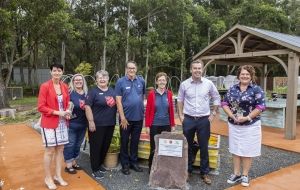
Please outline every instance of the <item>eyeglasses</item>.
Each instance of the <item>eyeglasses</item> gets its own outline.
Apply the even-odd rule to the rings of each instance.
[[[108,77],[98,77],[97,80],[108,80]]]
[[[81,79],[74,79],[74,81],[84,81]]]
[[[135,70],[137,68],[135,67],[127,67],[128,70]]]

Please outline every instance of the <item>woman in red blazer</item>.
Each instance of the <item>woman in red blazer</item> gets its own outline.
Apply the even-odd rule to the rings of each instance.
[[[172,98],[172,92],[166,89],[167,79],[167,74],[163,72],[159,72],[155,78],[157,89],[150,91],[148,95],[145,115],[145,119],[146,131],[148,135],[150,132],[150,145],[149,168],[149,172],[150,172],[155,149],[155,145],[154,136],[160,134],[164,131],[171,131],[175,130],[174,109]]]
[[[41,114],[41,131],[42,135],[43,143],[45,147],[44,159],[45,179],[44,181],[48,189],[55,189],[57,188],[53,180],[54,180],[63,187],[69,184],[64,181],[61,175],[61,167],[63,155],[64,144],[68,144],[68,138],[67,121],[70,117],[71,111],[67,110],[69,101],[70,100],[68,90],[68,86],[60,80],[62,76],[63,72],[63,65],[59,64],[51,64],[50,69],[51,79],[42,84],[40,87],[38,99],[38,110]],[[56,171],[53,179],[51,173],[50,167],[51,168],[52,159],[55,154],[56,167]]]

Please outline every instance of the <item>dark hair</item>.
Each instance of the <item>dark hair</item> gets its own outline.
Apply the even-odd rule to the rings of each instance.
[[[62,64],[58,63],[54,63],[49,66],[51,67],[49,67],[51,71],[52,71],[52,70],[54,67],[59,68],[62,70],[64,69],[64,66]]]
[[[200,63],[203,69],[203,62],[200,60],[198,59],[193,61],[192,62],[190,65],[190,69],[192,69],[193,64],[199,64]]]
[[[245,70],[249,72],[251,77],[251,79],[254,83],[256,80],[255,72],[256,74],[254,67],[250,65],[242,65],[244,66],[240,66],[237,71],[237,78],[239,79],[240,74],[242,70]]]
[[[168,80],[167,76],[168,77],[166,73],[164,72],[160,72],[156,74],[155,81],[157,81],[159,77],[160,78],[162,76],[163,76],[167,79],[165,80]]]

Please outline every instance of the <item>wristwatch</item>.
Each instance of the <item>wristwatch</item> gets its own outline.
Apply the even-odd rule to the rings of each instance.
[[[213,110],[212,113],[213,116],[216,116],[217,112],[216,114],[216,111]]]

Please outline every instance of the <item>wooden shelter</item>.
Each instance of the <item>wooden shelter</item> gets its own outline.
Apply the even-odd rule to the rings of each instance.
[[[199,59],[204,63],[204,71],[209,64],[226,65],[241,65],[250,64],[260,69],[265,79],[261,85],[266,91],[266,76],[268,72],[268,65],[273,64],[280,64],[288,77],[288,85],[286,114],[285,125],[285,139],[296,139],[297,96],[300,52],[300,37],[270,31],[241,25],[236,25],[204,49],[193,57],[194,60]]]

